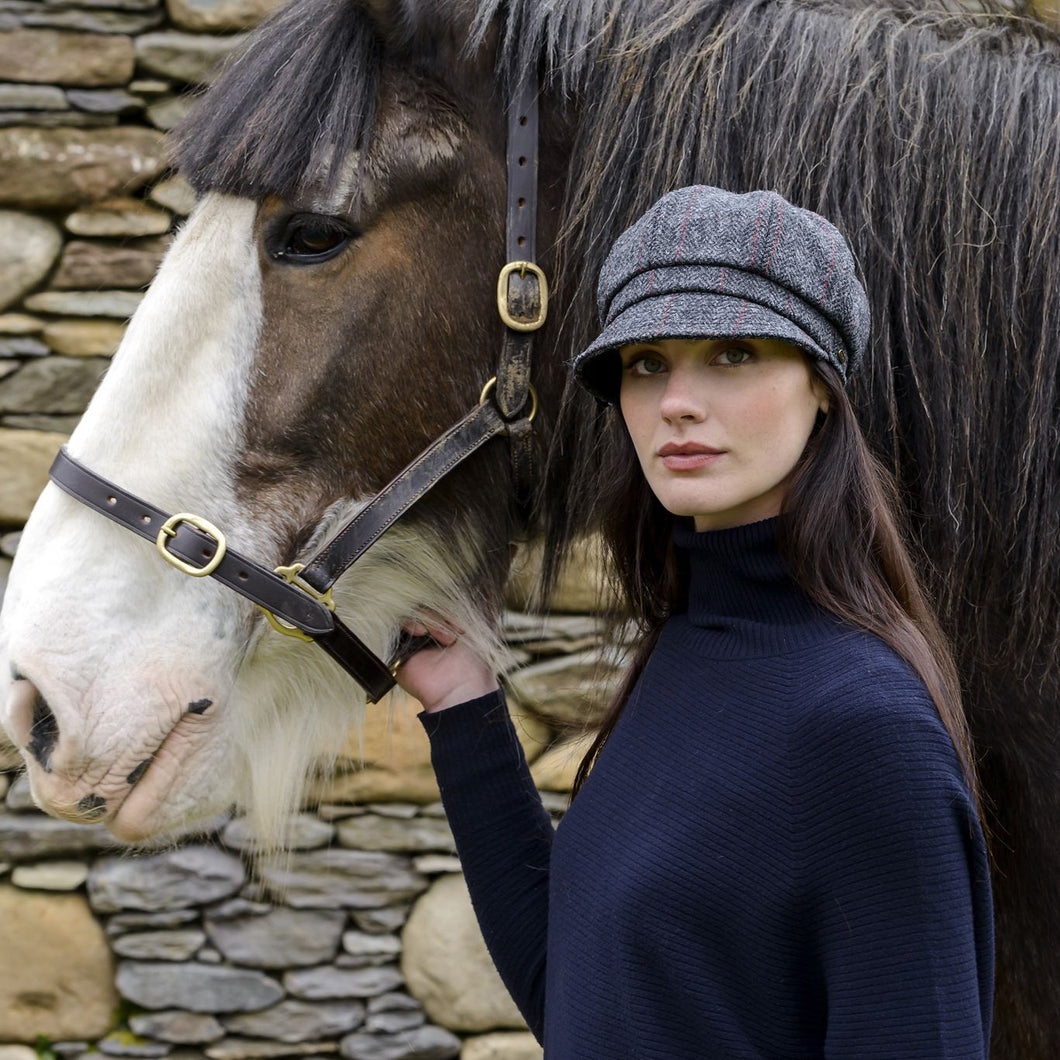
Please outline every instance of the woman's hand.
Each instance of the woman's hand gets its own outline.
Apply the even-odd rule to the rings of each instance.
[[[405,661],[398,669],[396,678],[398,685],[421,702],[426,712],[436,712],[487,694],[499,688],[497,677],[459,637],[458,633],[440,621],[430,625],[417,621],[411,621],[402,628],[413,636],[430,635],[437,644],[421,649]]]

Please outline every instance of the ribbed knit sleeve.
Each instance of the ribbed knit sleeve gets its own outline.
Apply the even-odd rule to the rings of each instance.
[[[504,983],[537,1039],[543,1039],[549,872],[553,827],[532,779],[501,690],[494,693],[433,714],[423,712],[419,716],[431,742],[431,756],[444,804],[482,935]]]
[[[825,709],[810,713],[803,728],[802,755],[796,750],[792,766],[802,775],[796,801],[803,809],[801,833],[809,891],[809,922],[815,924],[815,943],[827,1004],[824,1057],[893,1060],[978,1060],[988,1053],[993,968],[981,955],[992,952],[992,927],[985,848],[954,749],[923,687],[897,673],[897,660],[889,673],[863,673]]]

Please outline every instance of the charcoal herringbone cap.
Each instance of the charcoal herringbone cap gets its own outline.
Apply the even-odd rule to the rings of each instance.
[[[604,328],[596,340],[573,360],[574,375],[585,388],[607,403],[616,403],[621,376],[616,351],[624,344],[670,338],[758,337],[785,340],[833,366],[844,380],[865,353],[869,331],[869,304],[848,245],[837,229],[819,214],[798,208],[771,190],[738,194],[714,187],[699,185],[677,189],[662,198],[616,240],[600,273],[597,304]]]

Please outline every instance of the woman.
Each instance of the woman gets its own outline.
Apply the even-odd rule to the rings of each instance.
[[[987,1056],[993,984],[992,910],[985,844],[976,813],[975,777],[953,666],[896,529],[892,499],[862,440],[842,385],[868,344],[868,304],[848,248],[834,226],[770,193],[691,187],[668,194],[617,241],[600,276],[599,298],[604,331],[573,363],[579,382],[621,412],[602,487],[602,522],[620,584],[646,635],[632,670],[579,774],[571,807],[554,835],[536,794],[495,678],[450,631],[430,630],[445,647],[420,652],[405,664],[400,682],[422,701],[436,771],[480,925],[496,965],[550,1060],[598,1058],[978,1058]]]

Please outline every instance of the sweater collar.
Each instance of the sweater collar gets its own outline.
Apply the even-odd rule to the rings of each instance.
[[[698,649],[713,655],[734,656],[760,655],[793,650],[831,634],[835,619],[815,604],[794,580],[777,546],[778,517],[728,529],[699,532],[681,524],[674,530],[674,543],[687,559],[690,575],[687,619],[693,629],[710,635],[699,638]]]

